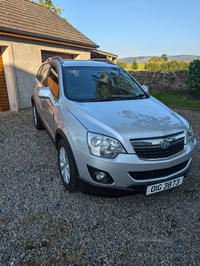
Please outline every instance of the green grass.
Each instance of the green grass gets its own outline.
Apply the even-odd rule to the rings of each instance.
[[[162,91],[158,91],[150,89],[149,93],[154,97],[160,101],[167,105],[172,105],[185,107],[196,108],[200,108],[200,98],[195,97],[194,95],[189,92],[176,92],[170,91],[166,92]]]
[[[144,65],[146,64],[138,64],[138,69],[137,70],[133,70],[132,68],[132,64],[127,64],[127,67],[124,69],[127,71],[131,71],[131,70],[135,71],[139,71],[144,70]]]

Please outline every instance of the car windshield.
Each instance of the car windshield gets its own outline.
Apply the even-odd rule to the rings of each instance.
[[[147,98],[148,96],[132,78],[123,69],[116,67],[105,68],[99,67],[63,67],[64,85],[64,91],[67,98],[71,100],[83,102],[104,101],[124,100],[137,99]]]

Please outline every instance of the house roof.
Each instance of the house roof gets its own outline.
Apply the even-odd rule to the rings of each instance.
[[[117,57],[119,56],[117,55],[103,51],[99,50],[92,50],[90,51],[98,54],[106,55],[111,56],[118,58]]]
[[[74,44],[95,48],[99,46],[93,42],[80,32],[74,28],[71,24],[57,15],[48,8],[35,3],[28,0],[0,0],[0,31],[2,32],[20,34],[22,35],[40,38],[48,40],[52,40],[59,41],[65,43]]]

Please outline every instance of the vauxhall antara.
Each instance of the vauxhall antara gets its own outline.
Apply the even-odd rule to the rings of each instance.
[[[191,126],[186,120],[150,95],[147,86],[142,86],[128,73],[120,67],[109,61],[91,60],[86,61],[65,60],[59,57],[49,59],[41,65],[35,79],[32,97],[34,124],[37,129],[46,128],[58,151],[58,161],[61,179],[65,187],[70,193],[78,188],[84,192],[88,193],[110,195],[127,195],[137,192],[142,192],[148,195],[181,185],[184,179],[188,175],[191,165],[196,143]]]

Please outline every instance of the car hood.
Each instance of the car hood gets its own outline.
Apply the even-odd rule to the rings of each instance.
[[[151,96],[150,98],[146,99],[99,102],[90,102],[82,103],[69,101],[67,106],[70,112],[86,127],[88,131],[106,135],[121,139],[136,139],[158,137],[169,135],[186,130],[186,123],[184,119],[160,102]]]

